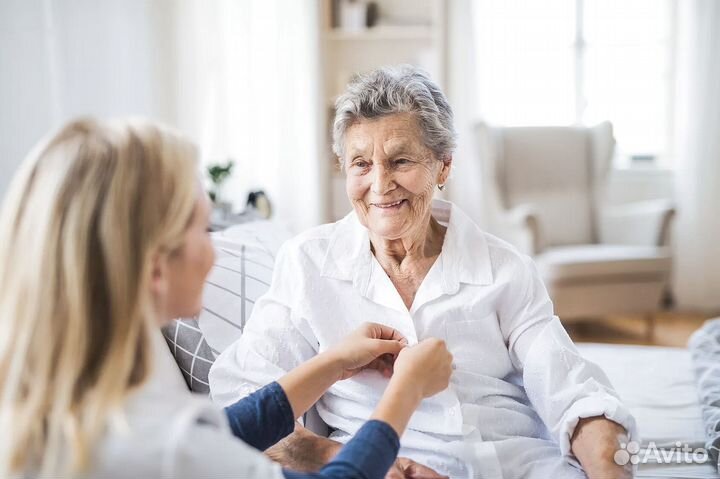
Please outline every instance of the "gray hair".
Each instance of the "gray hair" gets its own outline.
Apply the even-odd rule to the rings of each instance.
[[[335,117],[333,127],[333,151],[341,159],[344,153],[344,142],[347,129],[360,119],[371,119],[393,114],[410,112],[414,114],[422,131],[425,145],[434,152],[437,159],[442,160],[450,156],[456,145],[452,110],[444,94],[425,72],[413,66],[405,65],[397,67],[383,67],[364,74],[357,75],[351,80],[343,94],[339,96],[335,103]]]

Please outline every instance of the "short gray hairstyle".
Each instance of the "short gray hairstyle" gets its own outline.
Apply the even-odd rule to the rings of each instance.
[[[347,129],[360,119],[371,119],[399,113],[413,113],[416,117],[423,134],[425,145],[434,152],[437,159],[442,160],[450,156],[456,145],[456,133],[454,128],[452,110],[444,94],[425,72],[413,66],[403,65],[395,67],[383,67],[367,73],[357,75],[351,80],[343,94],[339,96],[335,103],[335,115],[333,127],[333,151],[341,160],[344,153],[344,142]]]

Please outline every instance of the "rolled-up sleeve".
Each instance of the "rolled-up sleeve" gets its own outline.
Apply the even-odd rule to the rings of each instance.
[[[638,440],[636,422],[600,367],[582,357],[558,319],[554,314],[551,300],[534,264],[529,257],[523,256],[507,289],[508,294],[499,313],[501,326],[507,342],[511,360],[517,369],[521,371],[525,390],[534,408],[560,446],[561,452],[572,463],[577,463],[571,451],[570,440],[580,419],[602,415],[626,428],[631,440]]]
[[[223,406],[227,406],[250,394],[263,386],[276,380],[294,368],[317,354],[318,343],[312,331],[304,320],[298,316],[292,307],[294,295],[298,294],[298,285],[293,283],[303,276],[284,245],[278,253],[270,289],[255,304],[250,318],[240,339],[223,351],[216,360],[208,374],[212,400]]]

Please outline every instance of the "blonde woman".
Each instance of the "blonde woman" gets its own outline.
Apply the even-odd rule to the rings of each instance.
[[[142,123],[83,120],[72,122],[34,150],[12,182],[0,218],[0,477],[169,477],[178,478],[383,477],[398,453],[398,439],[420,401],[448,387],[452,358],[441,341],[432,339],[410,348],[395,329],[368,323],[338,344],[224,411],[189,394],[179,397],[152,386],[150,330],[178,316],[190,315],[200,310],[202,286],[215,256],[206,230],[210,208],[196,176],[196,151],[189,142],[161,127]],[[369,422],[330,464],[317,473],[306,474],[283,470],[259,452],[293,431],[294,422],[336,381],[348,378],[366,367],[392,377],[384,397]]]

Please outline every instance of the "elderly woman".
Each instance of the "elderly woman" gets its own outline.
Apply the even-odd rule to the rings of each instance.
[[[450,174],[455,135],[451,109],[441,90],[424,74],[410,67],[381,69],[356,77],[337,101],[334,128],[334,150],[346,174],[346,189],[354,211],[338,222],[311,229],[285,244],[278,255],[272,284],[266,295],[258,301],[242,338],[219,357],[210,374],[212,397],[227,405],[329,348],[363,321],[374,320],[396,329],[412,343],[431,337],[444,338],[455,359],[450,388],[422,402],[403,436],[401,454],[450,477],[561,478],[593,478],[630,477],[632,473],[615,464],[613,454],[634,434],[634,421],[599,368],[581,357],[554,314],[552,303],[531,260],[506,243],[480,230],[456,205],[432,199],[435,188],[442,190]],[[332,430],[331,439],[346,443],[370,415],[386,387],[387,379],[363,373],[332,387],[317,403],[317,412]],[[296,467],[311,468],[330,459],[339,445],[300,429],[270,455]],[[415,463],[401,462],[406,477],[437,477]]]

